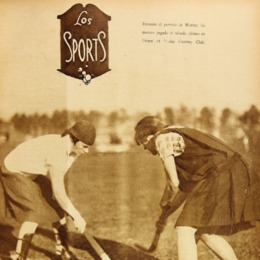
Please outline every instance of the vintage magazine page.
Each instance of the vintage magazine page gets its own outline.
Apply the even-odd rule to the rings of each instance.
[[[0,0],[0,157],[1,161],[0,188],[0,259],[34,259],[111,259],[115,260],[162,259],[224,259],[256,260],[260,258],[259,245],[259,195],[260,109],[260,40],[259,36],[260,16],[260,1],[230,0],[224,1],[176,0],[156,1],[134,0],[126,2],[117,0],[81,2],[72,0],[38,1],[24,0],[18,1]],[[148,122],[135,129],[138,122],[146,116],[155,116]],[[175,207],[177,194],[184,194],[185,198]],[[207,134],[217,137],[211,143]],[[58,224],[53,225],[55,217]]]

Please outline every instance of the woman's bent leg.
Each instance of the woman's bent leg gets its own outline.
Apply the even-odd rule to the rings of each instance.
[[[197,230],[196,228],[185,226],[180,226],[176,227],[178,242],[177,240],[178,255],[178,259],[181,260],[197,260],[197,247],[195,237],[195,233]]]
[[[237,260],[237,258],[233,249],[230,245],[223,237],[213,234],[202,234],[201,236],[201,240],[218,256],[222,259],[225,260]]]
[[[16,251],[15,255],[12,256],[12,259],[16,259],[23,260],[27,259],[28,254],[31,241],[38,225],[37,223],[33,222],[27,222],[27,221],[22,224],[18,235],[18,239],[16,247]]]

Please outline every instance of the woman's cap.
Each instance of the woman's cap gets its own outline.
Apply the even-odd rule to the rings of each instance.
[[[93,145],[96,137],[96,130],[93,124],[86,120],[82,120],[77,122],[72,126],[72,127],[68,129],[68,132],[71,134],[80,141],[88,145]]]
[[[147,116],[145,117],[139,121],[135,127],[136,134],[135,135],[135,140],[138,145],[142,144],[142,143],[147,136],[156,134],[158,131],[162,130],[165,126],[163,122],[157,117],[153,116]]]
[[[164,125],[162,121],[157,117],[153,116],[146,116],[138,122],[135,128],[136,131],[139,128],[141,128],[145,126],[150,126],[163,127]]]

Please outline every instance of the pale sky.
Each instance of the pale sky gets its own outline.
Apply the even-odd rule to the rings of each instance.
[[[0,98],[0,118],[7,118],[16,113],[51,113],[56,109],[88,110],[93,109],[105,112],[123,107],[130,112],[144,110],[152,113],[161,110],[166,106],[177,107],[181,104],[197,108],[208,106],[220,109],[227,107],[241,111],[247,109],[253,104],[258,105],[260,94],[260,77],[259,73],[260,61],[260,41],[259,37],[260,11],[258,1],[200,1],[172,1],[130,1],[126,4],[119,1],[90,1],[112,18],[109,24],[109,66],[111,71],[95,79],[87,87],[82,81],[66,76],[56,70],[60,68],[60,21],[57,17],[79,1],[32,1],[26,0],[17,2],[2,0],[0,4],[0,57],[1,61]],[[142,23],[184,23],[205,24],[204,28],[193,29],[185,28],[179,31],[197,31],[204,32],[203,40],[205,44],[195,44],[143,43],[141,39],[165,40],[168,36],[144,36],[142,30],[171,31],[168,27],[152,29]],[[174,40],[196,38],[188,37],[174,36]],[[176,28],[170,29],[175,32]]]

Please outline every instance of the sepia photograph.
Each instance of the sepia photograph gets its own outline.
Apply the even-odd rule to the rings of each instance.
[[[25,0],[17,1],[1,0],[0,5],[0,66],[2,74],[0,81],[0,260],[78,260],[256,260],[260,259],[260,41],[259,33],[260,19],[260,2],[256,0],[207,1],[203,0],[155,0],[109,1],[95,0],[88,2],[70,0],[40,1]]]

